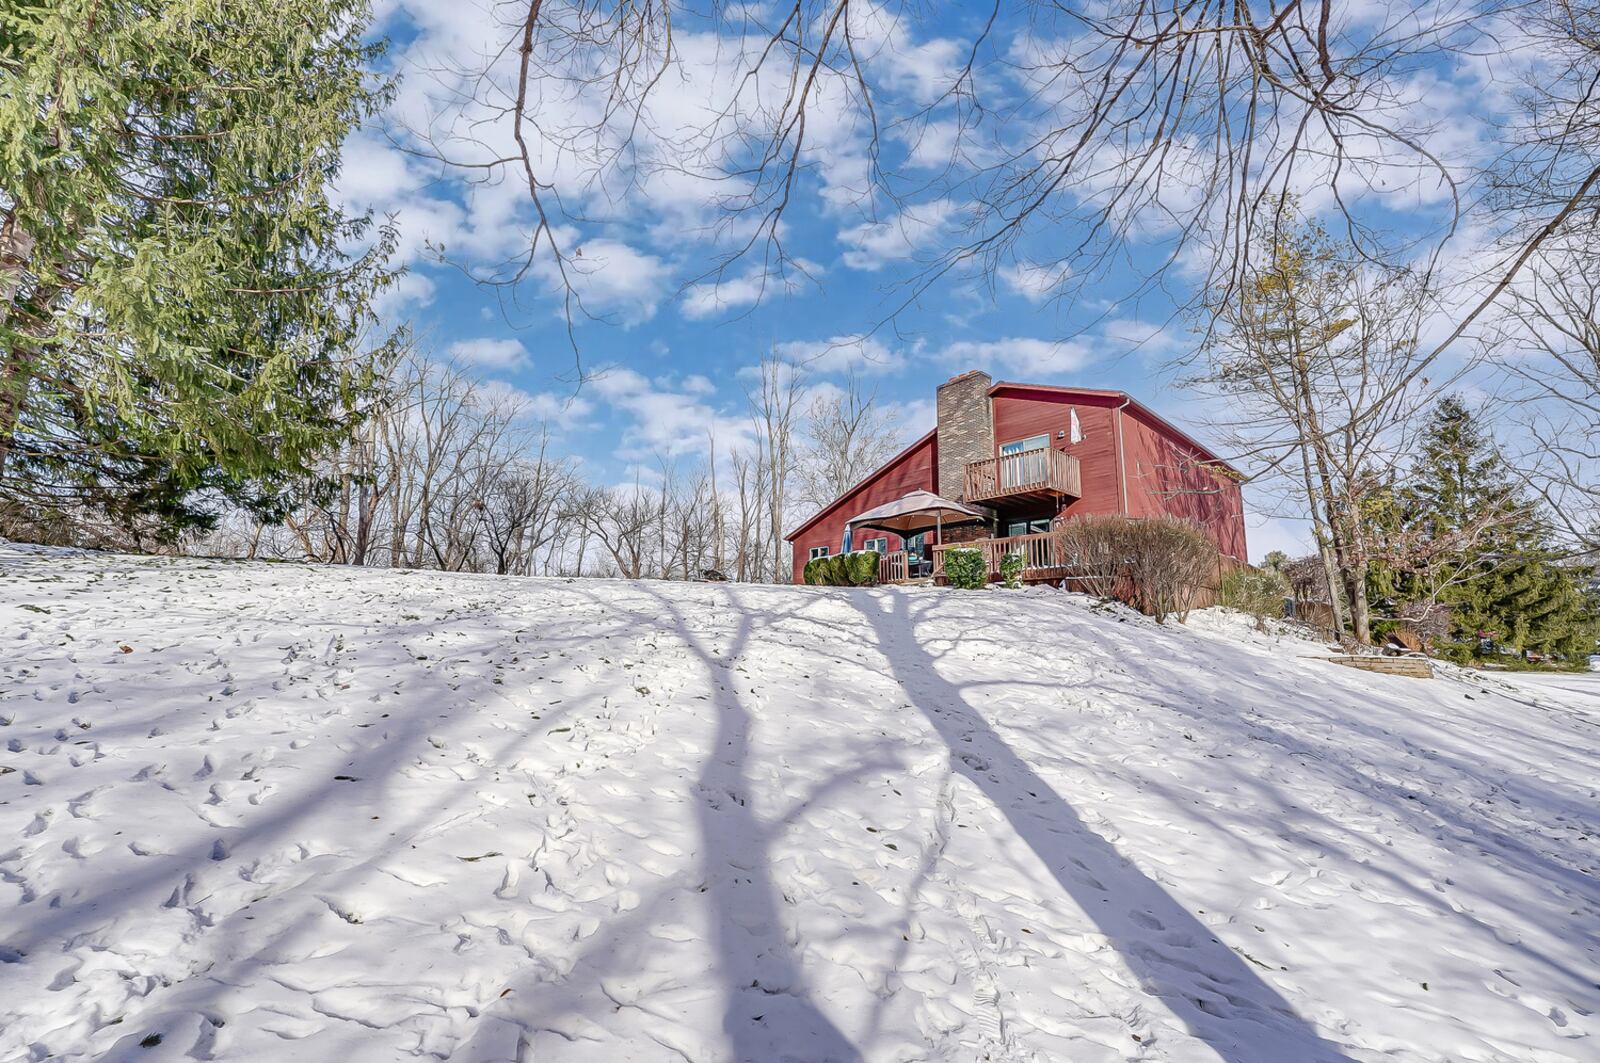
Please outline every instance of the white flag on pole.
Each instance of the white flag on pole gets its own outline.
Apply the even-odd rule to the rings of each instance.
[[[1074,407],[1069,411],[1070,415],[1070,442],[1075,444],[1081,441],[1083,437],[1081,427]]]

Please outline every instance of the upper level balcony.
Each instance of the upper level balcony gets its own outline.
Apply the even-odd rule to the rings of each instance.
[[[965,476],[965,500],[970,503],[1004,502],[1010,504],[1045,502],[1064,497],[1081,498],[1081,476],[1079,463],[1076,458],[1050,447],[1045,447],[1008,454],[968,464]]]

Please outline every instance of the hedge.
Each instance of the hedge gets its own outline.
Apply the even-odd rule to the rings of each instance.
[[[1272,569],[1246,568],[1231,571],[1222,579],[1219,590],[1220,604],[1241,610],[1254,617],[1257,630],[1265,630],[1265,618],[1282,616],[1284,601],[1289,592],[1288,583],[1284,576]]]
[[[880,555],[877,551],[853,551],[846,553],[812,559],[805,564],[802,573],[803,581],[808,585],[831,586],[872,586],[878,583]]]

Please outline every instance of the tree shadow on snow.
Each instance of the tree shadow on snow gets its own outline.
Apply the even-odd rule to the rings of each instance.
[[[1325,1039],[1236,953],[1159,885],[1084,822],[1069,802],[1016,753],[964,696],[965,686],[946,680],[936,669],[936,659],[915,636],[911,594],[894,593],[850,598],[863,614],[896,681],[949,747],[952,769],[984,793],[1140,980],[1191,1033],[1227,1063],[1349,1063],[1342,1049]]]
[[[728,648],[718,653],[686,623],[675,601],[651,591],[675,633],[705,670],[714,713],[714,734],[697,783],[696,813],[704,849],[701,865],[714,947],[726,990],[723,1025],[736,1060],[855,1061],[861,1054],[813,1000],[798,957],[788,944],[769,863],[772,841],[785,822],[765,823],[750,806],[752,788],[748,772],[752,715],[732,686],[730,670],[747,649],[757,611],[741,607],[730,589],[727,603],[739,619]]]

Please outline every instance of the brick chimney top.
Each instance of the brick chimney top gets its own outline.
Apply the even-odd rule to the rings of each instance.
[[[987,378],[987,374],[983,371],[978,369],[972,369],[958,374],[948,379],[945,383],[946,385],[958,382],[974,376],[983,376]]]

